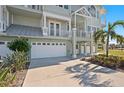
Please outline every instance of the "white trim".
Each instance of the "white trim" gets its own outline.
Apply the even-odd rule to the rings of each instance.
[[[50,35],[50,23],[53,23],[54,25],[54,36],[56,36],[56,24],[59,24],[59,36],[61,36],[61,22],[50,20],[49,21],[49,25],[48,23],[49,27],[48,25],[49,29],[49,37]]]
[[[82,7],[74,12],[73,11],[72,15],[76,13],[84,8],[90,16],[91,17],[92,17],[90,13],[89,14],[89,10],[88,12],[87,10],[84,6]],[[86,17],[87,17],[87,16],[86,15]]]
[[[54,18],[63,20],[67,20],[67,21],[71,20],[71,17],[67,17],[58,15],[52,13],[46,12],[43,13],[47,15],[46,16]]]

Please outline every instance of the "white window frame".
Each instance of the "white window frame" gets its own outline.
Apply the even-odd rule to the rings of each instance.
[[[54,36],[58,36],[56,34],[56,24],[59,24],[59,36],[61,36],[61,22],[53,21],[49,20],[49,37],[50,35],[50,29],[51,31],[50,27],[50,23],[53,23],[54,25]]]

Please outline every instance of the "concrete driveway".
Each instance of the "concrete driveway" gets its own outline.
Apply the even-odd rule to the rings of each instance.
[[[72,60],[71,58],[64,57],[60,57],[62,58],[54,58],[36,59],[32,60],[32,61],[28,70],[26,77],[24,81],[23,87],[43,87],[77,87],[81,86],[92,87],[101,87],[118,86],[124,86],[124,73],[117,71],[113,70],[103,67],[88,63],[89,62],[80,61],[80,59],[76,59]]]

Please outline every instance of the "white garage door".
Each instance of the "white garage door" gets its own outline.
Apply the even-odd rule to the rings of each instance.
[[[87,46],[86,49],[86,53],[88,53],[89,55],[90,51],[90,46]]]
[[[84,54],[85,50],[84,52],[84,46],[81,46],[81,54]]]
[[[66,56],[66,44],[62,42],[61,43],[59,42],[53,42],[55,43],[51,42],[53,43],[49,42],[45,43],[47,42],[42,43],[44,42],[34,42],[33,44],[32,42],[31,56],[31,58],[42,58],[51,57],[55,57]]]
[[[5,41],[0,41],[0,56],[4,57],[8,56],[6,55],[9,54],[11,52],[7,46],[7,43],[9,42]]]

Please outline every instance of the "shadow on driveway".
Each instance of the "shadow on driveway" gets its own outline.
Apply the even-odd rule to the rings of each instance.
[[[70,73],[78,73],[76,75],[71,78],[75,78],[79,80],[80,80],[79,84],[84,86],[87,87],[111,87],[111,79],[106,80],[102,81],[99,80],[100,76],[96,73],[102,73],[107,74],[116,73],[116,71],[114,70],[112,70],[108,68],[103,67],[96,65],[95,65],[91,68],[90,69],[90,65],[93,65],[89,63],[85,64],[82,63],[82,64],[75,65],[70,67],[66,67],[68,68],[64,69]]]

